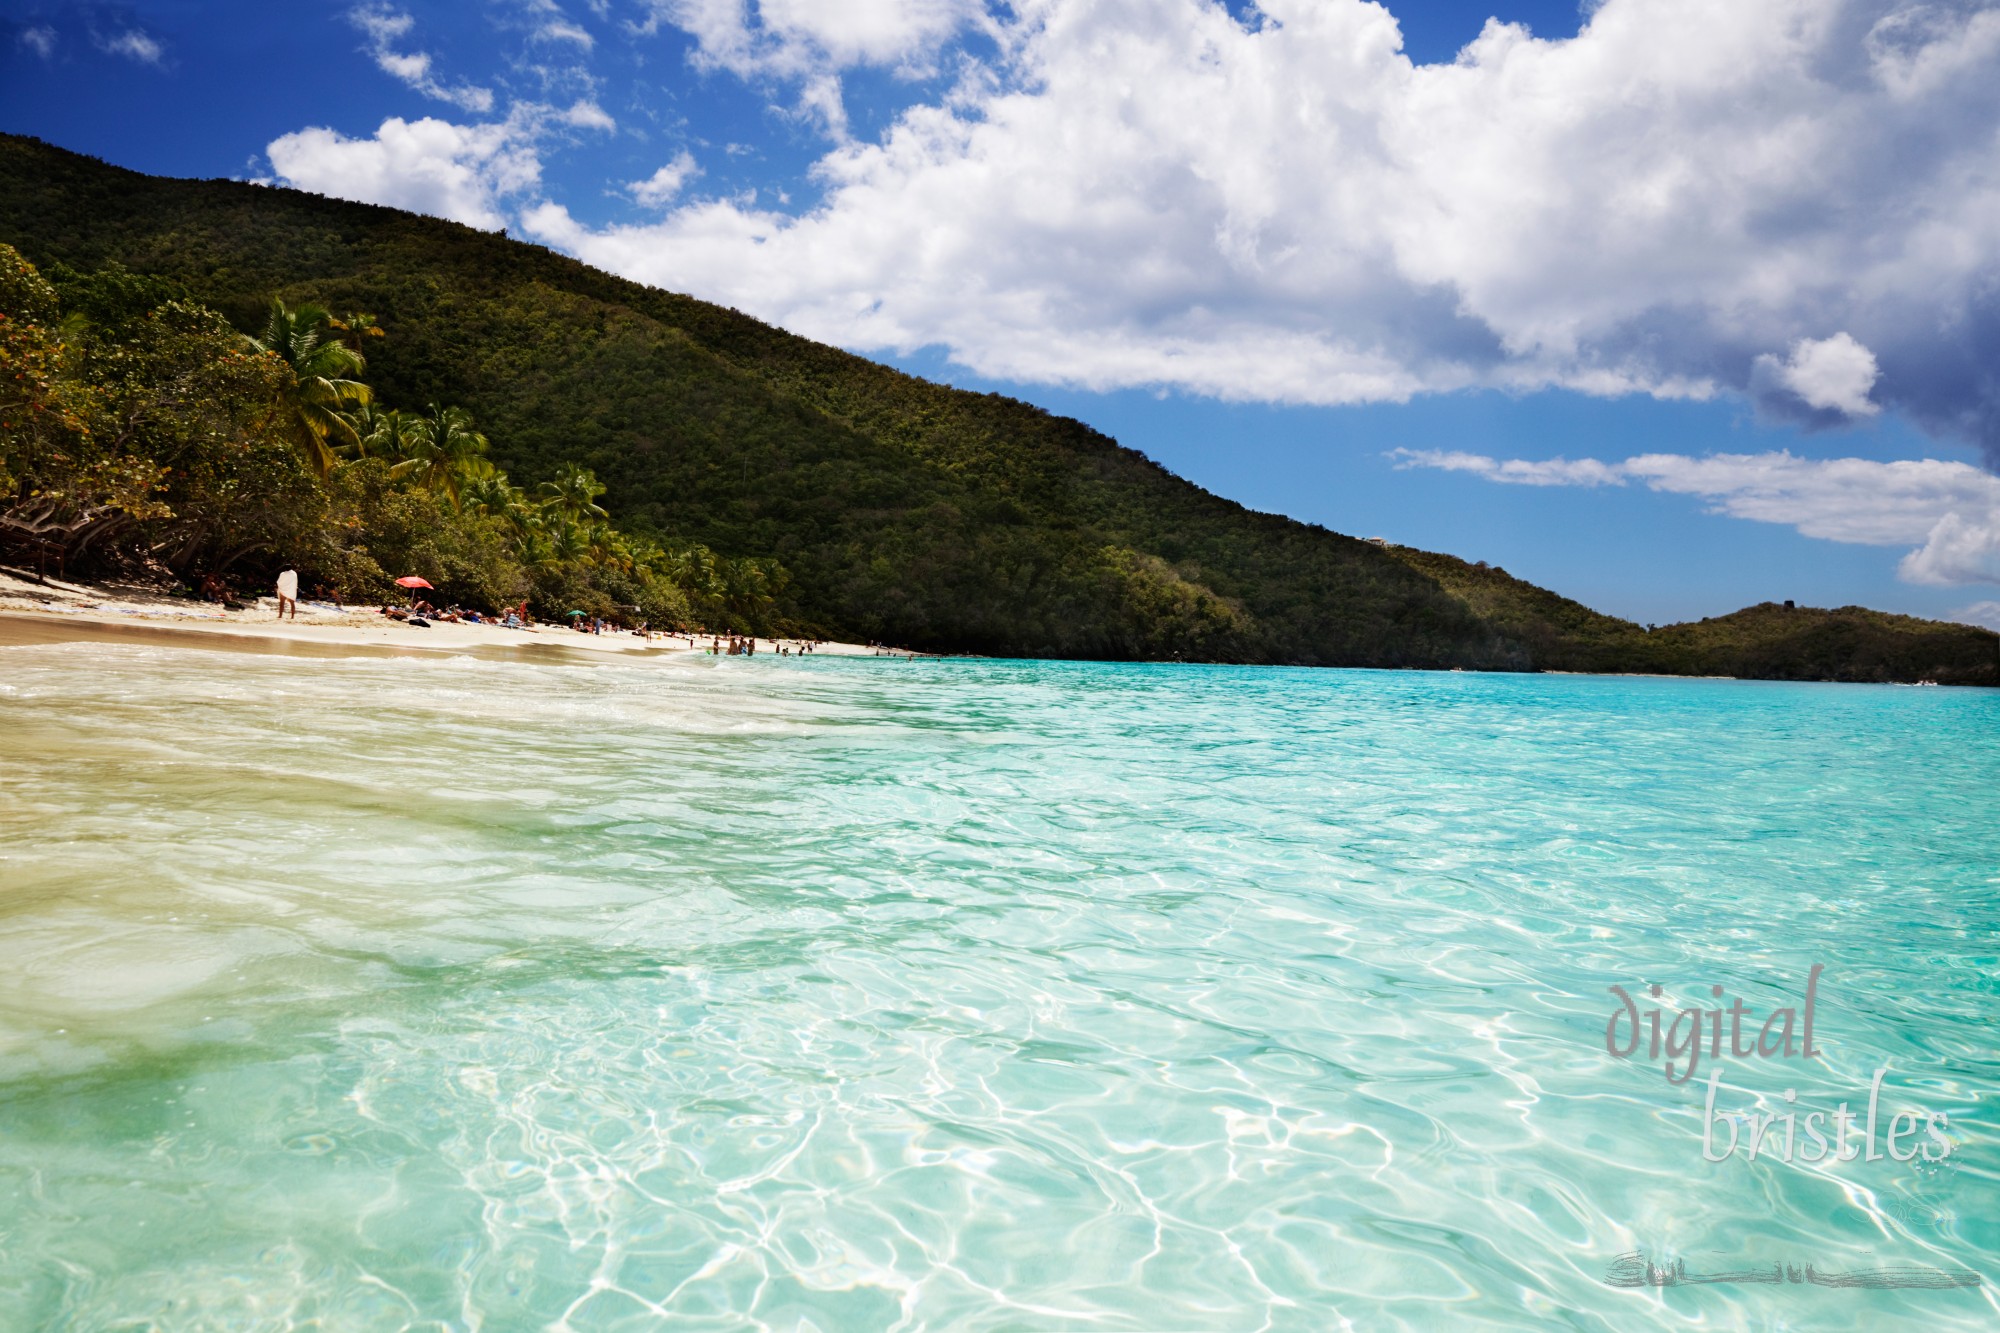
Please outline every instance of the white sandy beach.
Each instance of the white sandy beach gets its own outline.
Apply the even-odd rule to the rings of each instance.
[[[382,616],[374,606],[336,607],[326,603],[302,602],[296,618],[277,619],[275,598],[266,597],[242,610],[120,586],[93,587],[51,579],[41,584],[0,572],[0,645],[68,641],[180,642],[191,646],[313,656],[338,655],[472,654],[480,656],[600,656],[618,659],[705,655],[708,637],[658,634],[648,638],[629,632],[586,634],[550,623],[523,630],[492,625],[440,622],[419,628]],[[813,649],[815,655],[874,655],[873,647],[846,643],[822,643]],[[758,639],[757,654],[775,653],[779,640]]]

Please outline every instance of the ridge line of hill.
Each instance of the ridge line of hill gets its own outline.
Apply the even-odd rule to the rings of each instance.
[[[374,313],[388,336],[370,355],[369,381],[396,403],[453,402],[469,407],[510,475],[534,483],[567,464],[593,468],[621,527],[773,564],[769,597],[740,611],[741,628],[999,655],[1474,669],[1596,671],[2000,685],[2000,634],[1853,607],[1826,610],[1762,605],[1696,623],[1647,630],[1491,568],[1442,554],[1373,543],[1246,507],[1192,484],[1091,427],[1014,399],[943,386],[772,327],[738,311],[627,281],[540,246],[433,218],[263,185],[150,177],[19,136],[0,135],[0,237],[38,265],[124,269],[164,277],[248,329],[273,297]]]

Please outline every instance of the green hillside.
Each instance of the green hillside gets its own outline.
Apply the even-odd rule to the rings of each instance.
[[[1875,679],[1881,673],[2000,684],[2000,636],[1967,627],[1800,611],[1781,624],[1752,613],[1656,634],[1455,558],[1380,546],[1242,507],[1195,487],[1084,425],[1011,399],[949,389],[777,330],[737,312],[608,276],[544,248],[406,213],[237,182],[151,179],[22,138],[0,136],[0,237],[36,264],[90,271],[112,264],[169,279],[246,330],[257,327],[271,298],[374,313],[388,336],[369,350],[368,380],[387,402],[463,404],[490,439],[493,461],[530,486],[580,463],[608,484],[604,502],[619,526],[663,542],[699,543],[724,557],[775,559],[774,600],[752,615],[760,627],[990,654],[1507,669],[1704,671],[1724,660],[1761,676]],[[1798,628],[1819,618],[1830,627],[1817,637]]]
[[[1663,628],[1648,637],[1657,654],[1658,669],[1681,673],[1774,679],[1876,682],[1928,679],[1940,682],[1996,683],[1988,660],[1979,657],[1982,630],[1968,636],[1966,627],[1850,606],[1831,610],[1797,610],[1765,602],[1725,616]]]
[[[1854,606],[1826,609],[1764,603],[1724,616],[1652,630],[1600,613],[1483,564],[1473,565],[1451,556],[1393,547],[1391,553],[1430,576],[1500,633],[1528,648],[1540,669],[1594,672],[1630,672],[1811,681],[2000,684],[2000,635],[1971,626],[1880,612]]]

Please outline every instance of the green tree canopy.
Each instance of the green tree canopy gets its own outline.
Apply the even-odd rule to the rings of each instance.
[[[562,464],[552,480],[541,485],[540,493],[545,505],[572,520],[602,519],[609,516],[596,502],[607,490],[591,470],[573,462]]]
[[[262,335],[244,337],[250,350],[277,358],[289,372],[281,387],[277,404],[279,417],[308,461],[324,476],[334,467],[338,448],[359,449],[361,440],[346,410],[372,401],[372,391],[357,378],[366,368],[363,356],[338,338],[327,309],[309,302],[292,309],[274,298]]]
[[[454,509],[459,508],[461,488],[476,463],[482,460],[489,447],[487,438],[475,429],[472,416],[465,409],[432,404],[427,416],[411,418],[401,446],[401,460],[394,466],[393,475],[410,478],[416,486],[445,496]]]

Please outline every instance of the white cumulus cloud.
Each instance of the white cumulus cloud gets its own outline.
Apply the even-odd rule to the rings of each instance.
[[[1939,520],[1923,547],[1906,555],[1898,565],[1899,578],[1916,584],[1949,585],[1986,582],[2000,584],[2000,507],[1981,515],[1951,512]]]
[[[1922,584],[2000,583],[2000,477],[1969,464],[1931,459],[1883,462],[1853,458],[1812,460],[1781,451],[1758,454],[1646,454],[1615,463],[1596,460],[1506,460],[1455,451],[1397,449],[1390,454],[1398,467],[1466,472],[1498,483],[1590,486],[1641,483],[1656,491],[1701,497],[1717,514],[1789,526],[1806,536],[1846,543],[1885,546],[1914,545],[1897,567],[1904,581]]]
[[[2000,601],[1986,600],[1974,603],[1950,613],[1950,618],[1957,621],[2000,631]]]
[[[653,26],[666,22],[695,37],[697,65],[724,70],[742,77],[796,82],[800,107],[837,139],[845,139],[847,125],[839,76],[841,70],[859,66],[883,67],[914,75],[931,73],[940,50],[966,28],[990,25],[985,0],[649,0]]]
[[[433,59],[428,53],[395,49],[415,26],[412,15],[385,4],[362,6],[350,11],[347,19],[368,38],[368,49],[378,68],[425,96],[480,114],[492,109],[495,99],[490,89],[466,83],[447,85],[433,75]]]
[[[928,62],[945,41],[986,14],[983,0],[651,0],[655,19],[677,26],[696,38],[700,59],[738,73],[795,74],[806,67],[823,64],[838,68],[859,65],[893,66]]]
[[[635,200],[642,205],[649,207],[661,207],[678,196],[688,181],[702,173],[689,152],[682,150],[672,161],[661,167],[646,179],[632,183],[627,187]]]
[[[53,27],[43,24],[25,27],[16,35],[19,44],[33,51],[44,60],[52,59],[58,40],[58,34]]]
[[[1788,357],[1782,360],[1769,354],[1757,358],[1756,373],[1770,384],[1796,396],[1809,408],[1855,419],[1875,415],[1880,408],[1868,397],[1881,373],[1873,353],[1844,331],[1822,340],[1802,339],[1795,343]]]
[[[584,98],[577,101],[559,115],[564,124],[577,128],[585,128],[609,132],[616,129],[616,121],[592,99]]]
[[[1822,427],[1891,410],[2000,455],[2000,449],[2000,0],[1602,0],[1576,38],[1549,42],[1496,20],[1450,64],[1413,66],[1390,8],[1360,0],[1267,0],[1246,19],[1203,0],[646,0],[653,19],[694,35],[697,63],[755,81],[786,80],[838,137],[813,169],[820,197],[799,213],[757,203],[784,193],[694,198],[673,171],[625,188],[665,213],[644,223],[596,226],[483,170],[466,177],[455,216],[515,214],[540,238],[621,275],[736,306],[803,334],[869,353],[942,347],[957,364],[990,378],[1095,388],[1165,387],[1236,400],[1338,405],[1473,388],[1698,397],[1741,392],[1765,410]],[[942,69],[957,71],[946,92],[906,109],[874,143],[845,139],[840,77],[852,68]],[[436,82],[403,11],[379,5],[354,12],[383,65],[420,88]],[[611,128],[593,98],[570,110],[572,125]],[[368,176],[374,199],[430,187]]]
[[[824,197],[803,216],[699,199],[646,226],[587,227],[546,206],[535,214],[545,237],[614,272],[735,305],[808,335],[873,352],[942,345],[958,363],[987,376],[1092,387],[1166,386],[1234,399],[1343,404],[1472,387],[1698,396],[1744,391],[1776,411],[1837,420],[1900,407],[1929,428],[2000,443],[2000,190],[2000,16],[1987,0],[1914,8],[1900,0],[1604,0],[1575,39],[1549,42],[1495,21],[1450,65],[1412,66],[1390,10],[1358,0],[1265,0],[1257,21],[1240,21],[1212,0],[1021,0],[990,12],[955,4],[660,0],[658,11],[696,35],[704,61],[751,76],[789,68],[809,84],[851,61],[919,58],[971,22],[986,25],[1000,53],[933,103],[910,107],[878,143],[840,143],[816,166]]]
[[[538,102],[515,102],[504,119],[466,126],[433,117],[385,119],[373,135],[359,139],[322,126],[301,130],[272,141],[265,150],[276,182],[330,196],[397,207],[490,230],[505,227],[509,208],[531,206],[540,192],[542,145],[570,130],[612,131],[616,122],[587,97],[564,109]]]
[[[283,136],[270,144],[266,152],[276,174],[285,184],[332,196],[383,204],[453,220],[491,231],[503,227],[502,200],[538,186],[540,165],[532,144],[532,129],[517,121],[464,127],[429,117],[412,122],[395,117],[384,121],[373,137],[352,139],[328,128],[310,128]]]

